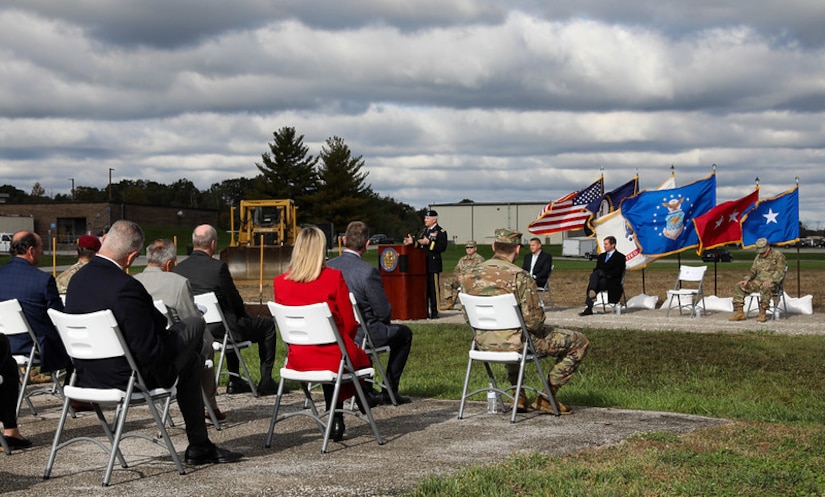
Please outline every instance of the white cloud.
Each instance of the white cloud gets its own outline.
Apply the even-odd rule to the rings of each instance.
[[[345,3],[247,0],[229,3],[212,0],[128,0],[117,4],[88,0],[70,3],[32,0],[0,9],[0,174],[5,182],[26,190],[37,180],[50,192],[68,192],[72,176],[78,185],[104,186],[110,167],[117,178],[150,179],[169,183],[186,176],[202,189],[222,179],[258,174],[255,166],[279,127],[294,126],[316,155],[327,136],[342,136],[355,154],[363,155],[373,189],[416,206],[471,198],[478,201],[548,201],[585,186],[604,170],[608,187],[619,185],[638,171],[643,187],[655,188],[675,164],[679,182],[705,177],[717,163],[720,201],[744,195],[759,175],[763,197],[789,189],[799,175],[802,221],[817,222],[825,208],[815,191],[822,191],[825,119],[825,6],[804,1],[694,2],[657,1],[605,2],[430,0],[405,4],[370,0]]]

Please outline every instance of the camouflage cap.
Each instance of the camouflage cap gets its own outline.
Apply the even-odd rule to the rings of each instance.
[[[495,230],[495,242],[517,244],[521,242],[522,233],[517,231],[504,228],[500,228]]]
[[[765,252],[766,251],[769,244],[766,238],[759,238],[756,242],[755,246],[756,248],[757,253],[761,254]]]
[[[477,246],[477,244],[475,240],[470,240],[465,243],[465,248],[476,248]]]

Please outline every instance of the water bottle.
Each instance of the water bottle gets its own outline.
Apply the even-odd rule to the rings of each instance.
[[[494,388],[491,382],[489,388],[491,389],[487,391],[487,409],[488,413],[495,414],[497,411],[497,401],[496,392],[492,390]]]

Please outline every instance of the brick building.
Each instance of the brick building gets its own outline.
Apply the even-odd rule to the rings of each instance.
[[[197,225],[207,223],[217,227],[219,215],[218,210],[206,209],[192,209],[103,202],[92,202],[88,203],[43,203],[21,204],[0,204],[0,216],[20,216],[33,218],[35,230],[45,241],[55,237],[59,246],[73,246],[76,242],[77,238],[85,234],[99,236],[103,235],[112,223],[121,219],[127,219],[136,222],[142,226],[179,226],[193,228]]]

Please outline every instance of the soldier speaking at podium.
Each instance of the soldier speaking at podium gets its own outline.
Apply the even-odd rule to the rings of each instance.
[[[424,217],[425,229],[417,239],[413,239],[412,235],[408,234],[404,241],[405,246],[413,244],[425,251],[427,259],[427,300],[428,318],[433,319],[438,318],[438,307],[439,297],[437,293],[439,287],[438,276],[442,271],[442,262],[441,253],[447,249],[447,232],[438,225],[437,212],[433,210],[426,210]]]

